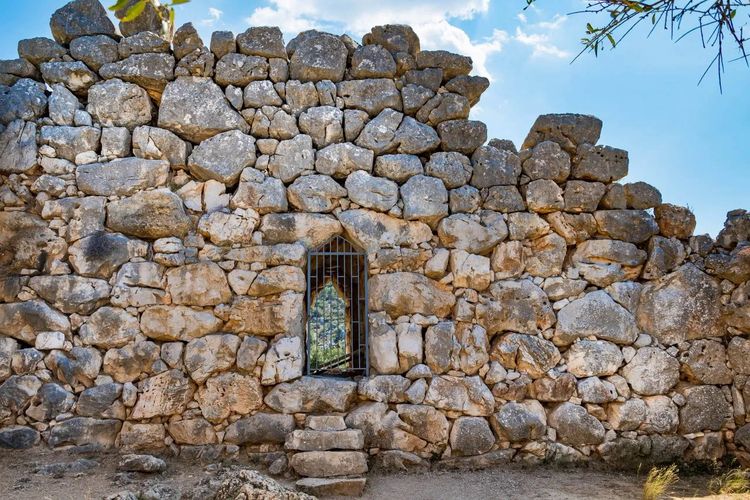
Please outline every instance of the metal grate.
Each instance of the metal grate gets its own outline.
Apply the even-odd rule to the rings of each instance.
[[[368,272],[366,255],[343,237],[337,236],[331,241],[308,253],[307,280],[307,373],[311,375],[327,375],[348,377],[367,374],[369,366],[367,347],[368,343],[367,278]]]

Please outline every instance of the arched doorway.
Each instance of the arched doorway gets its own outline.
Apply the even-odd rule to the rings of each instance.
[[[308,252],[307,281],[307,374],[312,375],[321,375],[350,377],[368,374],[368,360],[367,265],[366,254],[345,238],[338,235],[324,245]]]

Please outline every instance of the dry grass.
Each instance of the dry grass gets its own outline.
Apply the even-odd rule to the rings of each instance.
[[[748,471],[738,468],[737,469],[733,469],[717,477],[711,481],[710,488],[712,492],[722,495],[741,494],[750,494],[750,479],[748,476]]]
[[[677,465],[672,465],[668,467],[655,467],[650,470],[643,487],[643,496],[644,500],[656,500],[662,497],[678,480],[677,469]]]

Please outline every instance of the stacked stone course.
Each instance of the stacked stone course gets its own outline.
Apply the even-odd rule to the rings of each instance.
[[[658,189],[642,182],[618,183],[628,172],[628,152],[598,143],[602,124],[596,117],[571,114],[539,116],[519,151],[509,140],[487,139],[486,125],[468,118],[489,81],[471,74],[471,58],[442,51],[422,51],[411,27],[396,25],[374,27],[360,45],[348,37],[307,30],[285,44],[279,28],[253,27],[241,34],[214,32],[208,48],[190,23],[177,29],[172,44],[160,37],[157,15],[120,26],[120,36],[96,0],[75,0],[52,15],[52,38],[19,41],[19,58],[0,62],[0,447],[81,446],[170,452],[187,457],[245,456],[306,476],[359,475],[375,463],[385,468],[474,467],[509,462],[607,462],[617,466],[668,461],[718,459],[728,453],[750,462],[750,243],[750,212],[733,211],[717,240],[692,234],[696,223],[689,209],[663,203]],[[341,234],[368,253],[370,302],[370,375],[355,381],[305,376],[305,253]]]

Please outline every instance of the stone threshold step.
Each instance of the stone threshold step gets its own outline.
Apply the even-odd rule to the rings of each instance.
[[[366,478],[362,477],[332,478],[319,478],[309,477],[301,479],[296,482],[296,486],[298,490],[311,495],[324,497],[327,496],[346,496],[357,497],[361,496],[366,485]]]

